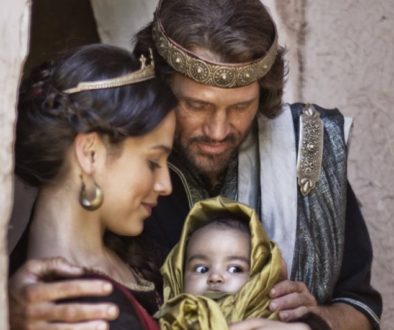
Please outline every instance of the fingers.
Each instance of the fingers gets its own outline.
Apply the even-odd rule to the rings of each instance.
[[[30,320],[44,320],[59,321],[71,323],[92,320],[113,320],[117,318],[119,313],[118,308],[113,304],[108,303],[90,304],[85,303],[83,304],[76,303],[74,304],[69,303],[65,304],[60,304],[56,305],[50,304],[40,304],[26,307],[27,318]]]
[[[304,292],[306,293],[293,293],[274,299],[271,300],[270,306],[274,311],[278,311],[288,309],[292,309],[297,308],[301,306],[313,306],[315,305],[315,301],[313,297],[308,293]]]
[[[76,330],[110,329],[106,321],[115,319],[119,313],[116,306],[108,303],[96,304],[79,304],[73,303],[57,304],[53,301],[70,299],[78,297],[106,296],[112,292],[112,285],[107,281],[89,279],[83,280],[72,279],[55,282],[44,282],[43,278],[55,274],[61,276],[74,276],[83,273],[82,269],[71,265],[61,258],[42,260],[32,260],[23,265],[12,277],[9,282],[9,311],[11,330],[18,330],[59,330],[69,329]]]
[[[278,314],[281,321],[288,322],[298,320],[303,316],[309,312],[309,308],[305,306],[303,306],[293,309],[280,311]]]
[[[63,276],[75,276],[83,274],[83,270],[68,263],[65,259],[61,258],[50,258],[52,259],[36,260],[30,260],[23,265],[11,278],[9,282],[9,290],[12,294],[16,292],[30,284],[34,284],[43,280],[47,276],[55,274]]]
[[[55,323],[51,323],[39,322],[29,325],[28,329],[25,330],[110,330],[108,322],[102,321],[93,321],[91,322],[75,323],[71,324]],[[23,328],[11,328],[11,330],[20,330]]]
[[[316,300],[303,282],[300,282],[285,280],[274,286],[270,293],[271,301],[269,306],[270,310],[279,312],[279,319],[283,321],[290,321],[295,320],[307,313],[309,307],[317,306]]]
[[[63,299],[68,299],[77,297],[92,296],[105,296],[112,292],[112,285],[108,282],[101,280],[70,280],[48,283],[38,283],[24,287],[21,291],[21,298],[30,303],[36,302],[53,301]]]
[[[290,295],[293,297],[295,296],[292,294],[299,294],[303,296],[297,298],[302,300],[300,301],[309,305],[316,305],[316,301],[309,291],[307,287],[303,282],[299,282],[295,281],[286,280],[281,282],[280,282],[275,285],[270,292],[270,296],[273,300]]]
[[[18,271],[15,275],[15,277],[23,279],[23,284],[35,283],[39,280],[47,276],[54,275],[54,274],[62,276],[77,276],[83,274],[83,269],[79,267],[69,264],[64,258],[58,257],[59,258],[54,258],[39,260],[30,260],[25,263]]]
[[[56,257],[58,258],[53,258],[41,260],[29,260],[26,264],[27,269],[32,275],[36,277],[40,277],[49,275],[54,274],[64,276],[75,276],[83,274],[83,269],[79,267],[73,265],[69,263],[62,257]]]

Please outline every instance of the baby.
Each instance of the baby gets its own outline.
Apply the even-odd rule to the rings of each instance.
[[[275,283],[282,279],[282,258],[276,244],[269,240],[254,210],[244,204],[221,197],[216,197],[195,204],[186,219],[180,240],[170,253],[161,270],[164,281],[164,304],[158,315],[161,329],[228,329],[228,324],[252,318],[277,319],[277,314],[269,310],[269,292]],[[287,324],[286,329],[299,329],[326,330],[330,328],[323,319],[312,313],[308,313],[298,322]]]
[[[162,272],[164,283],[164,304],[159,313],[161,327],[165,329],[179,328],[184,329],[226,329],[228,324],[254,317],[261,317],[269,319],[276,319],[276,313],[269,311],[269,290],[281,279],[282,260],[278,247],[269,240],[254,210],[243,204],[221,197],[217,197],[196,203],[190,212],[185,222],[180,240],[170,253],[162,268]]]

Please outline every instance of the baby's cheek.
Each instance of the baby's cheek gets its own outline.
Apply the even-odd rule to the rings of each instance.
[[[186,273],[184,277],[184,293],[187,293],[195,295],[203,294],[205,292],[205,288],[204,281],[201,275],[189,274]]]

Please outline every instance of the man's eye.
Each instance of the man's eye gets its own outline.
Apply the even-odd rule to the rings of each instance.
[[[233,273],[241,273],[243,272],[243,268],[239,266],[231,266],[228,268],[228,272]]]
[[[203,110],[208,106],[205,103],[192,101],[186,101],[185,103],[187,107],[188,108],[194,110]]]
[[[195,272],[200,273],[206,273],[208,271],[208,267],[206,266],[200,265],[198,266],[197,266],[194,268]]]

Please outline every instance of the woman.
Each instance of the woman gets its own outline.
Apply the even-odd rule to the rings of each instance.
[[[141,274],[149,269],[148,258],[139,258],[141,248],[135,244],[131,255],[118,254],[119,245],[107,246],[109,232],[124,236],[137,236],[143,231],[143,220],[149,216],[159,196],[169,194],[172,190],[167,165],[167,158],[171,150],[175,126],[174,108],[176,104],[176,99],[169,88],[155,77],[153,60],[141,57],[139,61],[128,52],[112,46],[100,45],[89,45],[81,48],[65,56],[56,63],[39,68],[22,86],[19,100],[15,150],[16,160],[16,174],[29,184],[40,188],[27,236],[27,259],[63,257],[73,264],[85,268],[83,277],[108,279],[115,289],[108,299],[119,306],[119,317],[110,324],[111,329],[157,329],[157,324],[148,314],[156,310],[160,302],[153,283],[146,280]]]

